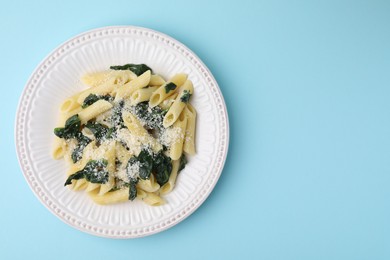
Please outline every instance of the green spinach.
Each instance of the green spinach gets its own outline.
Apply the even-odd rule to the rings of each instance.
[[[109,174],[106,168],[107,164],[108,164],[107,160],[103,159],[99,159],[101,160],[90,160],[83,169],[69,176],[64,185],[65,186],[66,186],[72,183],[72,180],[77,180],[85,178],[88,181],[92,183],[96,183],[103,184],[107,182],[108,180]]]
[[[130,189],[129,194],[129,199],[132,200],[136,197],[137,193],[136,189],[136,185],[139,179],[149,179],[152,173],[156,179],[157,183],[161,186],[168,182],[170,175],[172,171],[172,160],[161,151],[156,154],[150,154],[147,149],[143,149],[138,156],[134,156],[130,158],[127,165],[127,170],[134,164],[139,164],[139,176],[135,177],[133,173],[127,172],[130,181],[129,185]],[[185,165],[185,156],[183,162]]]
[[[153,159],[152,157],[147,150],[142,150],[138,156],[138,159],[140,163],[139,174],[140,178],[143,179],[149,179],[153,166]]]
[[[190,91],[186,90],[184,90],[182,95],[180,99],[182,102],[187,103],[188,103],[190,98],[192,94],[191,95]]]
[[[180,159],[179,167],[178,172],[179,172],[184,169],[186,164],[187,164],[187,160],[185,155],[183,154],[185,153],[183,153]]]
[[[99,123],[95,122],[93,122],[89,121],[85,126],[87,128],[91,130],[91,131],[94,135],[97,140],[97,141],[101,141],[102,139],[108,135],[109,129],[105,126]]]
[[[169,179],[172,170],[172,166],[171,159],[162,152],[164,151],[161,151],[155,155],[153,159],[153,172],[157,182],[160,186],[164,185]]]
[[[86,145],[92,141],[81,133],[81,122],[77,114],[73,116],[69,118],[68,118],[65,124],[65,127],[61,128],[55,128],[54,131],[55,135],[56,135],[60,138],[68,139],[75,138],[78,142],[77,146],[76,147],[72,152],[71,157],[73,162],[75,163],[80,160],[82,156],[82,152]]]
[[[138,179],[130,179],[129,188],[129,200],[133,201],[137,196],[137,192],[136,185],[138,183]]]
[[[136,74],[138,76],[139,76],[148,70],[150,70],[152,73],[152,69],[146,65],[144,64],[126,64],[124,65],[114,66],[110,66],[110,69],[115,70],[130,70]]]
[[[165,92],[168,93],[172,90],[176,89],[177,85],[176,87],[176,84],[175,84],[171,82],[165,85]]]
[[[102,96],[103,95],[89,94],[84,100],[82,106],[83,109],[91,105],[97,101],[103,99],[107,101],[112,101],[113,99],[110,95],[106,95]]]
[[[115,131],[115,127],[112,127],[108,129],[106,136],[107,139],[109,139],[113,138],[113,134]]]
[[[138,156],[134,156],[130,158],[127,165],[127,169],[128,169],[133,165],[137,163],[139,164],[139,170],[138,168],[139,173],[139,177],[142,179],[149,179],[153,168],[153,158],[151,154],[145,149],[143,149]],[[132,178],[128,170],[128,172],[127,173],[130,179],[131,178]]]
[[[165,115],[167,112],[167,110],[163,110],[158,106],[151,108],[149,106],[148,102],[141,102],[134,107],[135,113],[138,118],[145,123],[145,126],[150,129],[163,129],[163,119]]]
[[[71,155],[71,156],[73,163],[75,163],[79,161],[82,157],[82,153],[84,149],[92,140],[85,136],[80,132],[79,133],[77,136],[78,143],[76,147],[73,151]]]
[[[65,127],[59,127],[54,129],[54,134],[60,138],[68,139],[72,138],[76,138],[80,131],[81,126],[81,122],[77,114],[76,114],[67,119],[66,124],[65,122]]]

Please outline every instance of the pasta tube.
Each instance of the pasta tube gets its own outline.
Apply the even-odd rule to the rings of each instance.
[[[151,72],[152,71],[148,70],[138,77],[128,83],[127,83],[118,89],[116,95],[115,100],[118,101],[125,98],[129,97],[132,93],[138,89],[145,87],[149,84],[151,76]]]
[[[193,92],[193,86],[191,81],[187,80],[183,85],[179,94],[165,116],[163,122],[163,126],[166,128],[172,125],[176,121],[186,105],[186,101],[185,103],[183,100],[187,92],[190,96]]]
[[[174,124],[173,126],[179,128],[182,134],[175,140],[171,147],[170,152],[170,157],[172,160],[176,160],[180,159],[181,156],[183,151],[183,147],[184,135],[187,124],[187,117],[182,112],[178,119]]]
[[[183,151],[190,155],[194,155],[196,151],[195,150],[195,136],[196,116],[196,110],[189,104],[188,103],[186,107],[184,110],[185,115],[187,118],[187,124],[185,134],[183,149]]]

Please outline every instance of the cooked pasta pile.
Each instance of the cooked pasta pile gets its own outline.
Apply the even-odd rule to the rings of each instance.
[[[70,187],[74,190],[85,190],[92,199],[99,204],[110,204],[129,200],[140,199],[150,205],[156,206],[165,203],[161,195],[169,193],[174,188],[177,176],[187,162],[185,154],[190,155],[195,155],[195,130],[196,112],[189,102],[194,90],[192,83],[184,73],[177,74],[166,82],[160,75],[153,74],[151,69],[145,64],[128,64],[121,66],[111,66],[110,70],[85,75],[81,80],[89,88],[65,100],[60,108],[61,114],[58,127],[53,130],[56,136],[53,154],[54,159],[64,158],[70,164],[65,185]]]

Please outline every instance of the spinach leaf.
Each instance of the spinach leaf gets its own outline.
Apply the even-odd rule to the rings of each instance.
[[[180,99],[182,102],[187,103],[188,103],[190,98],[192,94],[191,95],[190,91],[186,90],[184,90],[182,95]]]
[[[74,164],[82,158],[82,153],[84,149],[92,140],[85,136],[79,132],[77,136],[78,144],[71,154],[71,157]]]
[[[78,143],[76,148],[72,151],[71,157],[74,163],[75,163],[80,160],[82,156],[82,152],[86,145],[92,141],[81,133],[81,122],[77,114],[67,119],[67,120],[64,128],[56,128],[55,127],[54,132],[57,136],[61,138],[68,139],[74,138],[77,139]]]
[[[126,64],[122,66],[110,66],[110,69],[115,70],[130,70],[136,74],[138,76],[139,76],[148,70],[150,70],[152,73],[152,69],[146,65],[144,64]]]
[[[109,95],[105,95],[105,96],[93,94],[89,94],[84,100],[82,106],[82,108],[85,108],[91,105],[97,101],[101,99],[103,99],[107,101],[111,101],[114,99]]]
[[[54,130],[54,134],[60,138],[68,139],[72,138],[76,138],[78,134],[80,131],[81,126],[81,122],[77,114],[67,119],[67,120],[64,127],[55,128]]]
[[[84,169],[85,171],[85,176],[86,180],[92,183],[98,183],[103,184],[107,182],[108,180],[109,174],[107,169],[106,168],[107,164],[108,164],[107,160],[103,159],[99,160],[95,160],[89,161]]]
[[[115,127],[112,127],[108,129],[106,136],[107,139],[111,139],[113,136],[114,131],[115,133]]]
[[[139,177],[142,179],[149,179],[153,166],[153,159],[151,155],[150,155],[148,151],[143,149],[140,153],[137,158],[140,163],[139,172]]]
[[[161,186],[168,182],[172,169],[171,159],[167,156],[161,151],[154,155],[150,154],[147,149],[143,149],[138,156],[134,156],[129,159],[127,169],[131,168],[131,165],[138,164],[139,168],[139,176],[134,176],[134,172],[130,174],[128,171],[128,176],[130,180],[129,200],[133,200],[137,196],[136,185],[139,179],[149,179],[152,172],[160,186]]]
[[[107,182],[108,180],[109,174],[106,168],[107,164],[108,164],[107,160],[103,159],[99,159],[101,160],[90,160],[83,169],[69,176],[64,185],[64,186],[68,185],[72,183],[72,180],[76,180],[85,178],[88,181],[92,183],[96,183],[103,184]]]
[[[163,129],[163,119],[167,111],[163,110],[158,106],[151,108],[149,106],[148,102],[141,102],[135,106],[135,114],[140,120],[144,122],[146,127],[150,129]]]
[[[89,122],[84,126],[86,127],[91,130],[91,131],[94,135],[97,140],[100,142],[103,137],[107,136],[109,129],[105,126],[99,123],[95,122]]]
[[[187,164],[187,160],[185,155],[183,154],[185,153],[183,153],[180,159],[180,162],[178,172],[179,172],[184,169],[186,164]]]
[[[139,172],[139,161],[137,157],[135,156],[134,156],[129,159],[129,160],[126,167],[126,173],[129,179],[137,179],[138,175],[136,174]],[[138,165],[136,165],[137,163]]]
[[[130,165],[134,164],[138,162],[138,160],[137,156],[134,156],[130,158],[128,162],[128,165]]]
[[[133,201],[137,196],[137,192],[136,185],[138,182],[138,180],[136,179],[130,179],[129,188],[129,200]]]
[[[69,128],[77,126],[78,126],[80,123],[81,125],[80,120],[77,114],[75,115],[74,115],[67,119],[65,124],[65,128]]]
[[[82,170],[79,171],[69,176],[66,181],[64,185],[65,186],[70,185],[72,182],[72,180],[76,180],[83,179],[84,177],[84,171]]]
[[[151,154],[145,149],[143,149],[138,156],[134,156],[129,159],[127,166],[127,174],[130,179],[140,177],[138,178],[145,179],[149,179],[153,166],[153,158]],[[134,171],[138,172],[138,176],[137,177]],[[134,165],[137,164],[136,166]]]
[[[153,170],[156,180],[160,186],[164,185],[169,179],[172,170],[172,166],[171,159],[162,152],[164,151],[161,151],[153,157]]]
[[[177,85],[176,87],[176,84],[175,84],[171,82],[165,85],[165,92],[168,93],[172,90],[176,89]]]
[[[65,128],[59,127],[55,128],[54,129],[54,134],[60,138],[65,138],[65,136],[67,133],[65,130]]]

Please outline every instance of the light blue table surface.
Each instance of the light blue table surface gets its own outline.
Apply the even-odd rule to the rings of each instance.
[[[1,116],[0,125],[1,168],[0,223],[0,259],[304,259],[390,259],[390,1],[384,1],[112,1],[67,1],[2,1],[0,11]],[[231,133],[230,148],[225,168],[217,185],[207,201],[191,216],[176,226],[159,234],[135,240],[115,240],[96,237],[79,231],[65,224],[47,210],[33,194],[25,181],[17,161],[14,145],[14,119],[19,97],[28,78],[40,61],[59,44],[84,31],[109,25],[135,25],[151,28],[170,35],[191,48],[211,70],[218,82],[228,107]]]

